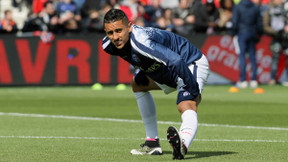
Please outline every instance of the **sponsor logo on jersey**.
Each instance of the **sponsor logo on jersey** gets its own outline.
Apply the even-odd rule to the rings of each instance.
[[[157,62],[154,62],[151,66],[146,69],[145,69],[142,67],[136,67],[143,71],[149,73],[156,71],[157,69],[161,67],[161,64]]]

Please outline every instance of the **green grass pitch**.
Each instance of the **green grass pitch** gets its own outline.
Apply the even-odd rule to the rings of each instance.
[[[160,140],[164,155],[160,156],[130,156],[130,149],[139,148],[140,144],[144,142],[145,134],[144,127],[132,92],[130,87],[122,91],[116,91],[114,86],[104,86],[104,90],[96,91],[87,86],[79,87],[0,87],[0,161],[19,161],[23,162],[40,161],[126,161],[172,161],[172,152],[169,144],[165,139],[168,126],[173,125],[179,128],[181,119],[176,107],[176,92],[166,95],[159,91],[152,92],[157,106],[158,125]],[[237,93],[228,93],[229,86],[206,86],[203,93],[203,98],[198,111],[199,126],[197,134],[185,158],[189,161],[263,161],[288,161],[288,88],[280,86],[260,86],[265,90],[265,94],[254,94],[252,89],[242,89]]]

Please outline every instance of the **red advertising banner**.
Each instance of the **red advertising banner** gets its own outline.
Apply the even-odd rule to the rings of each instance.
[[[9,66],[9,62],[8,62],[6,50],[5,50],[3,41],[1,39],[0,42],[0,82],[4,84],[11,84],[13,81],[11,71]]]
[[[233,42],[233,37],[226,35],[220,35],[216,36],[209,36],[206,40],[201,49],[201,50],[207,57],[210,65],[210,69],[214,72],[220,75],[233,82],[237,82],[239,78],[239,67],[238,56],[235,51],[235,48]],[[270,70],[272,59],[270,50],[270,46],[271,38],[267,36],[263,36],[259,43],[256,46],[256,54],[258,69],[257,68],[258,76],[258,81],[261,83],[267,83],[270,78]],[[247,53],[246,63],[247,61],[247,66],[246,70],[247,74],[247,79],[250,80],[251,74],[251,67],[248,54]],[[284,60],[280,58],[280,66],[278,78],[284,69],[283,62],[285,64]]]
[[[57,36],[54,41],[50,43],[46,43],[37,37],[25,38],[19,38],[12,36],[0,36],[0,85],[79,85],[92,84],[97,82],[105,84],[130,83],[133,76],[129,63],[115,56],[112,56],[104,52],[102,48],[102,40],[104,34],[99,35],[91,35],[90,37],[78,36],[73,37]]]
[[[0,85],[84,85],[96,83],[111,84],[125,83],[129,84],[133,76],[133,71],[127,62],[118,57],[107,54],[102,48],[102,39],[106,34],[90,34],[85,36],[81,35],[67,36],[56,36],[52,43],[43,43],[39,37],[20,38],[15,36],[1,35],[0,40]],[[232,82],[237,82],[239,75],[239,68],[238,57],[235,51],[231,36],[219,35],[214,36],[200,35],[187,37],[192,42],[206,55],[210,64],[210,70],[216,73]],[[270,80],[271,53],[269,47],[271,37],[263,36],[261,40],[257,45],[258,79],[260,83],[266,83]],[[279,68],[277,76],[279,78],[284,70],[285,64],[284,54],[280,58]],[[248,57],[247,58],[247,78],[251,77],[251,70]]]

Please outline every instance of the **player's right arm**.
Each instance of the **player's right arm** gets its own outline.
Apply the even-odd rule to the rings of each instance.
[[[190,92],[195,98],[197,97],[199,93],[199,89],[198,84],[195,78],[188,67],[188,66],[185,61],[181,58],[179,54],[176,53],[170,49],[161,44],[156,42],[149,39],[141,39],[137,39],[133,36],[130,38],[132,39],[131,44],[133,48],[134,49],[144,56],[154,60],[166,66],[174,72],[184,81],[185,87],[182,88],[184,88]]]

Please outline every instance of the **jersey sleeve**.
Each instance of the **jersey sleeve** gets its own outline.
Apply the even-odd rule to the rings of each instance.
[[[113,51],[111,46],[111,42],[107,36],[103,38],[102,43],[102,47],[105,52],[111,55],[116,55],[112,53],[114,52]]]

